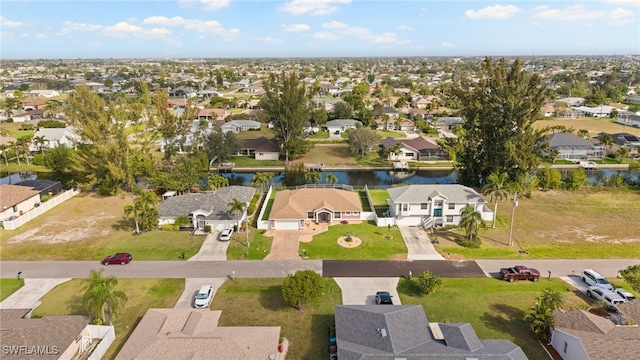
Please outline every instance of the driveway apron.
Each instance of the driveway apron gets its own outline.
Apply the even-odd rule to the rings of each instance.
[[[334,279],[341,289],[342,293],[342,301],[343,305],[376,305],[375,297],[376,291],[388,291],[392,297],[393,304],[397,305],[401,305],[400,299],[397,292],[397,287],[399,279],[398,277],[392,278],[353,278],[342,277]]]
[[[270,253],[265,258],[265,260],[299,260],[300,256],[298,252],[299,239],[301,234],[298,230],[276,230],[272,232],[273,236],[272,244]]]
[[[446,260],[435,249],[426,232],[418,227],[398,226],[408,250],[407,260]]]
[[[41,304],[40,299],[42,297],[59,284],[60,284],[72,279],[68,278],[48,278],[44,279],[40,278],[24,278],[24,286],[0,303],[0,309],[34,309]]]
[[[204,285],[211,285],[213,290],[213,298],[220,286],[228,279],[226,278],[186,278],[185,281],[185,287],[183,292],[181,296],[178,300],[174,307],[174,308],[179,309],[186,309],[193,308],[193,303],[196,295],[200,288]]]
[[[218,241],[219,231],[215,231],[207,235],[198,253],[187,260],[190,261],[223,261],[227,260],[226,254],[230,241]]]

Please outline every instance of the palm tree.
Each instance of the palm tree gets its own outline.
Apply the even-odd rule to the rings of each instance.
[[[336,184],[338,183],[338,179],[337,176],[332,173],[328,173],[325,178],[325,182],[329,184]]]
[[[39,151],[43,154],[44,154],[44,150],[43,145],[46,145],[44,144],[49,143],[49,140],[44,137],[46,136],[34,136],[32,140],[35,145],[37,146]]]
[[[142,209],[142,205],[137,199],[133,201],[133,205],[126,205],[124,208],[124,212],[126,216],[134,215],[133,216],[135,224],[135,233],[138,234],[140,233],[139,221],[138,220],[143,210]]]
[[[216,190],[219,188],[229,186],[229,179],[221,175],[215,174],[213,174],[209,176],[208,180],[208,184],[211,189]]]
[[[624,159],[625,158],[629,156],[629,150],[625,147],[620,147],[616,152],[616,157],[621,164]]]
[[[317,184],[320,182],[321,178],[321,173],[319,172],[313,171],[309,171],[304,174],[305,181],[308,183],[312,183]]]
[[[483,193],[490,196],[490,201],[494,203],[494,210],[492,224],[492,228],[495,228],[496,224],[497,211],[498,201],[510,198],[510,194],[507,188],[508,174],[505,172],[499,174],[495,173],[490,174],[487,178],[487,180],[482,189]]]
[[[266,185],[270,185],[273,177],[273,173],[263,172],[257,172],[252,178],[250,182],[252,184],[256,187],[261,191],[265,191],[263,190],[268,186]]]
[[[20,160],[20,156],[19,152],[21,147],[20,146],[17,142],[11,141],[8,144],[8,149],[13,150],[15,157],[19,166],[21,165]]]
[[[541,300],[549,307],[554,310],[562,307],[564,300],[562,293],[552,289],[548,288],[542,291],[544,292],[539,297],[540,301]]]
[[[603,133],[599,138],[599,142],[603,145],[610,151],[611,147],[614,143],[614,141],[611,135],[607,133]]]
[[[157,203],[157,198],[154,193],[149,191],[145,191],[135,198],[132,205],[128,205],[124,207],[124,211],[126,216],[133,215],[135,223],[136,229],[136,233],[139,234],[140,232],[140,223],[142,223],[143,230],[149,228],[149,225],[146,220],[149,215],[154,211],[156,211],[155,206]]]
[[[552,308],[547,305],[542,299],[538,299],[538,301],[530,308],[529,313],[525,316],[525,320],[529,322],[529,328],[539,340],[547,342],[550,336],[550,330],[556,321],[552,315]]]
[[[103,324],[105,320],[105,311],[107,311],[110,325],[113,325],[113,318],[117,317],[118,310],[125,305],[128,299],[124,292],[115,289],[119,281],[113,276],[102,277],[103,268],[98,271],[91,270],[88,280],[88,285],[84,288],[85,292],[82,298],[85,309],[95,318],[99,318]]]
[[[461,217],[459,224],[464,230],[467,238],[471,241],[476,238],[480,228],[485,226],[484,220],[482,218],[480,212],[476,211],[474,206],[472,204],[468,204],[460,211]]]
[[[233,198],[231,202],[226,205],[229,207],[229,213],[235,215],[237,223],[237,228],[240,229],[240,216],[244,213],[246,206],[246,204],[240,200],[236,198]]]
[[[588,130],[586,129],[579,129],[576,135],[585,139],[588,140],[590,139],[590,135]]]
[[[0,144],[0,153],[1,151],[4,159],[4,161],[6,166],[8,166],[8,161],[7,154],[6,154],[10,147],[8,144]]]
[[[56,101],[48,101],[45,106],[45,107],[47,111],[47,115],[54,118],[57,113],[58,108],[60,107],[60,103],[59,103]]]

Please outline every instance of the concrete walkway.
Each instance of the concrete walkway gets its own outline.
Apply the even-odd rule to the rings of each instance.
[[[207,235],[198,253],[187,260],[190,261],[223,261],[227,260],[226,252],[229,246],[230,241],[218,241],[219,231],[214,231]]]
[[[185,281],[185,287],[183,292],[181,296],[178,300],[174,308],[179,309],[186,309],[193,308],[193,304],[195,296],[200,288],[204,285],[211,285],[213,289],[213,298],[220,286],[228,279],[226,278],[186,278]]]
[[[265,260],[299,260],[300,256],[298,252],[298,248],[301,232],[297,230],[275,230],[264,234],[267,236],[273,236],[273,238],[270,253],[265,258]]]
[[[339,277],[341,278],[333,278],[340,287],[342,291],[342,301],[343,305],[376,305],[375,297],[376,291],[388,291],[392,297],[393,303],[395,305],[401,305],[400,299],[397,292],[397,288],[399,277],[391,278],[353,278]]]
[[[34,309],[41,304],[40,299],[51,290],[60,284],[70,280],[70,278],[27,278],[23,287],[22,287],[10,296],[0,303],[0,309]]]
[[[400,231],[408,249],[407,260],[446,260],[435,249],[430,239],[425,231],[418,227],[399,226]]]

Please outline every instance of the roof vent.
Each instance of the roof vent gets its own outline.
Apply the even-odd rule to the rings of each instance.
[[[377,328],[379,329],[376,329],[379,334],[381,337],[385,337],[387,336],[387,332],[386,329],[382,328]]]

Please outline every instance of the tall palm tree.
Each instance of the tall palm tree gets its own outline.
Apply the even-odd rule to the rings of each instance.
[[[6,166],[8,166],[8,161],[7,154],[6,154],[10,147],[8,144],[0,144],[0,152],[2,152],[3,158]]]
[[[273,176],[273,173],[263,172],[257,172],[252,178],[250,182],[252,184],[256,187],[261,191],[263,191],[271,184]]]
[[[564,300],[562,293],[552,289],[548,288],[542,291],[542,293],[539,297],[546,305],[552,309],[558,309],[562,307]]]
[[[550,337],[550,329],[555,324],[555,320],[552,314],[552,308],[550,307],[540,298],[529,310],[528,314],[525,316],[525,320],[529,322],[529,328],[539,340],[547,342]]]
[[[88,285],[84,288],[85,292],[82,298],[85,309],[95,318],[100,318],[103,324],[105,320],[105,311],[107,312],[110,325],[113,325],[113,318],[117,317],[118,312],[120,308],[124,307],[128,299],[126,295],[123,291],[115,289],[119,281],[113,276],[102,277],[103,268],[98,271],[92,269],[87,280]]]
[[[235,215],[237,223],[237,228],[240,229],[240,216],[244,213],[246,206],[246,204],[240,200],[236,198],[233,198],[231,202],[226,205],[229,207],[229,213]]]
[[[142,205],[139,201],[134,200],[133,204],[127,205],[124,208],[124,212],[126,216],[128,216],[132,215],[134,219],[135,225],[135,233],[138,234],[140,233],[139,220],[138,220],[143,210],[142,209]]]
[[[11,141],[6,145],[8,145],[8,149],[13,150],[15,157],[19,166],[21,165],[20,158],[20,151],[21,147],[20,146],[17,142]]]
[[[482,189],[483,193],[490,196],[490,202],[494,202],[494,208],[492,224],[492,228],[495,228],[496,224],[497,211],[498,201],[510,198],[510,192],[505,188],[507,187],[508,175],[505,171],[502,173],[493,173],[488,176],[487,180]]]
[[[464,230],[467,238],[471,241],[476,238],[480,228],[485,226],[484,220],[482,218],[480,212],[476,211],[472,204],[468,204],[460,211],[461,217],[459,224]]]
[[[338,183],[338,179],[337,176],[332,173],[328,173],[325,178],[325,182],[329,184],[336,184]]]
[[[61,104],[56,101],[48,101],[45,106],[47,113],[48,116],[51,117],[55,118],[58,108],[59,110],[60,105]]]
[[[604,145],[610,152],[611,148],[611,147],[615,142],[610,134],[606,133],[603,133],[599,138],[599,140],[600,144]]]
[[[141,233],[140,228],[140,224],[142,223],[142,229],[148,229],[150,224],[147,223],[147,217],[153,212],[158,210],[155,207],[157,203],[157,198],[154,193],[149,191],[144,191],[139,196],[134,199],[133,204],[124,206],[125,215],[128,216],[132,215],[134,219],[137,234]]]
[[[44,144],[49,143],[49,140],[44,137],[46,136],[34,136],[32,140],[34,144],[35,145],[39,148],[37,149],[42,153],[40,154],[44,154],[44,150],[43,145],[46,145]]]
[[[305,181],[308,183],[318,184],[320,182],[321,178],[321,173],[319,172],[313,171],[309,171],[304,174]]]

